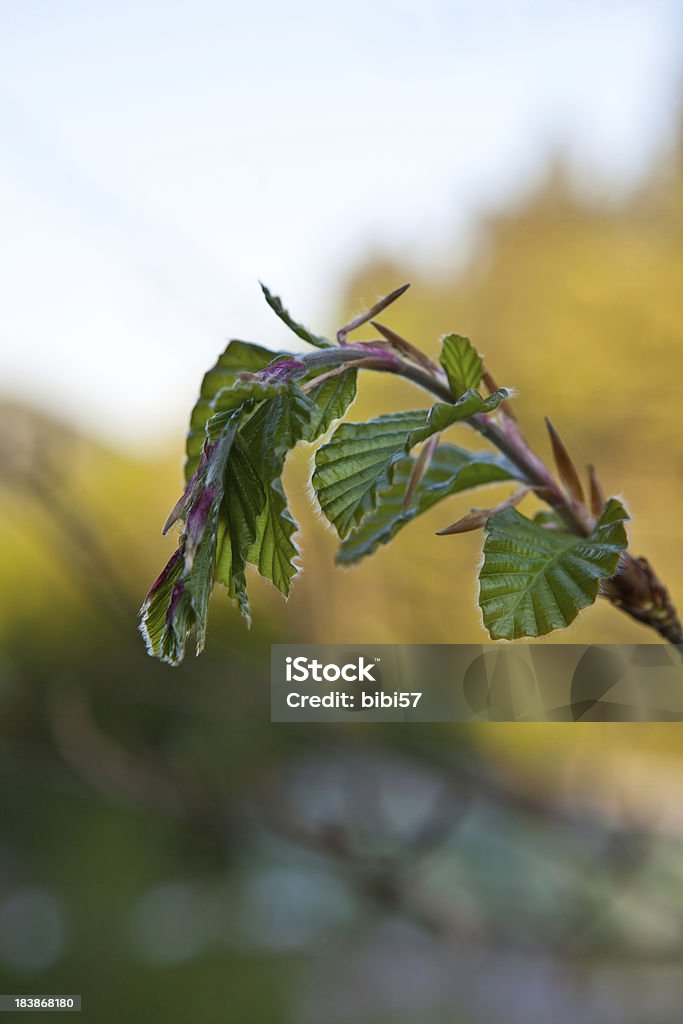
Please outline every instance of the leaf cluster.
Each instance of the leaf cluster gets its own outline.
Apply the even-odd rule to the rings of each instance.
[[[298,443],[316,443],[347,413],[355,397],[359,367],[400,372],[440,397],[431,407],[386,415],[361,423],[341,422],[317,451],[311,485],[321,511],[340,536],[337,561],[348,566],[373,553],[426,510],[456,494],[491,484],[510,482],[519,490],[498,508],[477,510],[443,533],[484,526],[484,558],[479,577],[482,618],[493,639],[538,636],[571,623],[581,609],[596,600],[600,582],[613,574],[626,543],[624,507],[613,498],[595,516],[588,536],[566,530],[556,512],[529,520],[512,507],[531,487],[525,468],[501,450],[473,451],[442,440],[442,434],[460,423],[478,426],[505,414],[502,408],[513,392],[491,385],[481,356],[466,338],[452,333],[442,339],[439,368],[388,329],[376,324],[385,339],[374,345],[348,345],[345,334],[369,317],[362,317],[338,334],[336,343],[314,334],[293,319],[279,300],[263,287],[267,302],[284,323],[317,353],[276,354],[259,345],[233,339],[203,380],[200,395],[191,415],[186,450],[186,487],[165,525],[182,522],[177,549],[146,597],[141,614],[141,629],[150,653],[174,665],[182,660],[189,637],[193,637],[198,654],[204,645],[209,597],[214,585],[222,583],[248,622],[250,618],[247,569],[250,564],[286,597],[297,571],[296,523],[288,507],[281,476],[287,455]]]

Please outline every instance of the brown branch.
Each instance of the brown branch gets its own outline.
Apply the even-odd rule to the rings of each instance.
[[[557,481],[549,468],[530,446],[513,416],[505,413],[498,417],[478,414],[465,421],[503,453],[519,470],[524,482],[556,511],[570,531],[581,536],[589,536],[594,528],[597,508],[603,499],[594,468],[590,466],[590,496],[587,504],[574,465],[557,433],[547,419],[555,458],[564,486]],[[683,645],[683,627],[669,592],[646,559],[625,553],[615,575],[602,586],[601,594],[621,611],[657,632],[665,640],[676,645]],[[403,294],[405,286],[380,301],[371,311],[358,317],[340,331],[338,336],[343,348],[332,357],[337,363],[354,361],[358,367],[397,374],[410,380],[442,401],[452,402],[454,398],[445,374],[436,365],[414,358],[415,346],[401,338],[391,353],[367,343],[355,346],[346,342],[348,332],[373,318],[380,308],[384,308]],[[330,358],[329,351],[312,356],[319,364]],[[394,333],[374,325],[394,341],[400,337]],[[485,383],[492,388],[494,378],[486,371]]]

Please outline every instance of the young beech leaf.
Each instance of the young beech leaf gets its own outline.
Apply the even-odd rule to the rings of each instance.
[[[426,413],[423,409],[386,415],[363,423],[344,423],[339,426],[328,443],[320,448],[316,455],[312,484],[322,511],[343,539],[371,512],[376,502],[375,493],[379,481],[385,479],[386,470],[397,455],[405,454],[405,445],[411,431],[425,425]]]
[[[244,438],[249,448],[257,453],[257,464],[266,488],[266,503],[258,521],[256,538],[248,553],[248,560],[287,597],[292,579],[298,574],[298,568],[294,560],[300,554],[293,537],[299,527],[288,509],[281,476],[288,451],[300,440],[311,442],[328,429],[332,422],[343,415],[355,397],[357,371],[352,369],[315,387],[306,396],[297,387],[258,410],[244,428]]]
[[[294,320],[284,306],[280,298],[273,295],[265,285],[261,282],[261,288],[268,304],[280,319],[301,339],[309,344],[318,348],[323,348],[334,347],[332,342],[321,336],[314,335],[306,327]]]
[[[353,369],[315,387],[307,394],[278,371],[284,361],[269,359],[266,377],[239,377],[230,373],[245,362],[232,361],[230,372],[213,378],[206,390],[214,392],[201,412],[204,439],[202,455],[191,463],[195,467],[185,491],[169,517],[165,530],[180,518],[184,523],[178,549],[144,602],[140,626],[150,652],[175,665],[182,659],[188,638],[195,633],[198,653],[203,647],[209,596],[215,582],[224,584],[248,621],[250,614],[246,575],[247,563],[251,563],[286,596],[297,569],[294,560],[298,553],[293,537],[297,527],[288,510],[280,477],[288,451],[300,440],[313,440],[346,410],[355,396],[356,373]]]
[[[169,611],[175,587],[183,570],[183,554],[180,548],[175,551],[148,593],[142,606],[140,628],[148,653],[172,664],[177,664],[182,658],[184,651],[185,630],[180,640],[175,631],[175,623],[172,616],[169,629]]]
[[[351,370],[313,388],[307,395],[291,384],[276,399],[260,406],[244,426],[241,435],[251,454],[265,488],[265,505],[258,519],[256,536],[246,558],[287,597],[291,581],[298,571],[294,561],[299,552],[293,538],[298,527],[288,509],[281,478],[287,453],[301,440],[312,441],[329,428],[331,422],[344,414],[355,396],[356,386],[356,370]]]
[[[220,510],[223,501],[227,467],[230,463],[240,417],[239,411],[226,426],[222,437],[212,445],[207,445],[197,470],[186,493],[187,501],[181,512],[185,521],[178,548],[149,592],[142,607],[140,628],[149,652],[174,665],[182,660],[188,638],[195,632],[197,653],[203,648],[209,594],[213,585],[217,546],[224,529]]]
[[[247,559],[286,596],[289,592],[291,581],[298,571],[293,559],[299,554],[293,538],[298,526],[288,510],[283,487],[280,479],[287,454],[299,441],[308,437],[313,419],[320,419],[318,409],[313,399],[294,385],[289,385],[279,396],[259,407],[244,426],[241,435],[265,489],[265,502],[256,524],[256,532],[247,552]]]
[[[455,423],[473,415],[491,412],[510,394],[506,389],[502,389],[485,399],[474,390],[467,391],[455,404],[436,403],[430,410],[417,410],[388,415],[360,423],[344,423],[339,426],[328,443],[317,451],[312,484],[322,511],[343,540],[376,507],[379,482],[386,487],[392,483],[395,463],[415,445]]]
[[[236,441],[234,454],[226,466],[224,496],[221,507],[221,522],[223,529],[218,546],[215,580],[226,585],[231,596],[236,598],[244,616],[249,619],[249,605],[246,582],[246,563],[251,563],[284,594],[288,593],[291,579],[298,572],[293,560],[298,553],[292,538],[297,526],[288,511],[280,478],[287,453],[300,440],[309,436],[313,417],[320,419],[315,401],[292,383],[239,382],[216,396],[215,403],[217,407],[227,402],[229,410],[234,394],[242,390],[252,395]],[[207,423],[207,434],[211,439],[213,422],[226,414],[218,413]]]
[[[509,389],[502,387],[490,395],[483,397],[474,389],[467,390],[455,403],[436,403],[429,410],[424,427],[416,430],[411,434],[408,443],[410,448],[429,437],[434,433],[442,431],[459,421],[463,421],[474,415],[484,415],[493,412],[507,399],[511,398],[511,393]]]
[[[494,515],[487,521],[483,563],[479,576],[480,588],[479,601],[485,625],[492,639],[512,639],[541,636],[570,624],[581,609],[595,603],[600,580],[611,577],[616,570],[620,553],[628,546],[624,523],[629,517],[622,504],[614,497],[608,501],[592,534],[584,537],[548,529],[510,508]]]
[[[356,397],[357,377],[357,369],[348,369],[342,373],[323,382],[311,389],[308,394],[315,404],[316,408],[311,420],[305,440],[312,441],[319,437],[327,431],[334,421],[343,417]]]
[[[220,523],[223,529],[216,546],[215,580],[226,586],[231,597],[236,598],[241,612],[245,619],[250,623],[250,609],[246,581],[247,554],[258,534],[258,520],[266,502],[266,495],[263,485],[244,442],[239,434],[225,468],[224,479],[224,491],[220,509]]]
[[[388,482],[386,472],[377,487],[377,506],[342,542],[336,557],[338,564],[350,565],[373,553],[379,545],[386,544],[405,526],[422,513],[449,496],[483,485],[515,479],[517,474],[514,466],[503,457],[489,452],[471,452],[443,442],[436,451],[408,507],[404,510],[403,505],[406,486],[413,469],[415,457],[407,456],[396,461],[392,483]]]
[[[456,334],[451,334],[443,337],[440,359],[441,364],[446,372],[454,397],[458,398],[468,390],[478,388],[482,379],[483,369],[482,358],[467,338]]]
[[[186,445],[185,477],[188,481],[198,466],[204,445],[206,423],[214,411],[212,401],[220,390],[234,384],[240,373],[249,372],[254,373],[264,368],[276,358],[278,354],[259,345],[232,339],[213,367],[206,373],[203,379],[199,398],[192,411]]]

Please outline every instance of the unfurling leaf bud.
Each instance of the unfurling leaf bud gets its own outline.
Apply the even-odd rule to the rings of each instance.
[[[567,491],[578,503],[583,504],[585,500],[583,490],[578,473],[567,449],[549,418],[545,416],[545,421],[551,441],[555,463],[561,480]]]
[[[590,500],[591,510],[594,516],[598,519],[601,514],[605,504],[605,499],[603,491],[594,466],[591,463],[588,467],[590,490]]]

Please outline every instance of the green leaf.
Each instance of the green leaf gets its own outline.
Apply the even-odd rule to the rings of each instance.
[[[485,625],[492,639],[511,639],[541,636],[571,623],[581,609],[594,603],[598,595],[599,581],[611,577],[616,570],[620,553],[628,546],[624,523],[629,517],[622,504],[613,497],[608,501],[595,529],[588,538],[546,529],[511,508],[494,515],[487,522],[483,564],[479,575],[480,587],[479,601]]]
[[[286,382],[263,381],[258,379],[252,380],[238,380],[229,387],[221,389],[213,399],[211,404],[214,411],[207,421],[205,427],[205,436],[211,443],[220,437],[226,425],[232,418],[234,412],[242,407],[245,413],[250,411],[254,405],[275,399],[287,390],[288,386]]]
[[[292,538],[297,527],[288,510],[280,476],[287,453],[300,440],[313,438],[345,410],[355,393],[355,372],[328,380],[307,395],[295,384],[273,374],[269,379],[231,377],[232,373],[243,373],[244,361],[232,360],[229,373],[214,377],[205,392],[213,392],[201,417],[207,442],[184,494],[169,517],[168,526],[178,519],[185,520],[178,549],[143,605],[141,628],[150,652],[175,665],[182,660],[188,639],[195,634],[198,653],[203,648],[209,596],[215,581],[224,584],[248,621],[250,616],[246,571],[247,563],[251,562],[286,595],[297,569],[294,560],[299,552]]]
[[[214,584],[214,573],[217,548],[218,506],[216,506],[199,542],[186,583],[186,590],[189,595],[192,612],[192,624],[196,638],[196,653],[199,654],[204,649],[209,598]]]
[[[214,580],[226,586],[231,597],[236,598],[241,612],[245,619],[250,623],[250,611],[245,572],[248,552],[258,533],[258,520],[266,501],[263,485],[242,438],[238,435],[225,468],[224,481],[224,492],[220,509],[220,519],[223,530],[218,540]]]
[[[328,443],[320,448],[316,455],[312,484],[321,508],[326,517],[335,527],[341,538],[346,537],[375,506],[377,485],[398,455],[405,453],[405,447],[411,432],[425,425],[427,415],[424,409],[387,415],[363,423],[344,423],[339,426]]]
[[[456,334],[449,334],[442,339],[442,349],[440,357],[440,361],[448,377],[455,398],[459,398],[466,390],[479,388],[483,372],[482,358],[467,338]]]
[[[313,400],[316,406],[316,411],[313,416],[305,440],[312,441],[319,437],[327,431],[334,421],[343,417],[356,397],[357,375],[357,370],[349,369],[336,376],[332,377],[313,388],[309,393],[309,397]]]
[[[249,419],[242,431],[243,440],[251,455],[264,487],[265,501],[257,522],[255,537],[247,552],[247,560],[256,565],[261,575],[268,579],[287,597],[291,582],[299,570],[293,561],[299,553],[293,537],[298,527],[288,509],[283,487],[280,479],[287,453],[301,440],[308,437],[313,419],[319,417],[319,411],[311,396],[307,396],[295,385],[290,384],[273,400],[260,406]]]
[[[300,553],[293,537],[299,527],[288,509],[281,476],[288,452],[301,440],[312,441],[327,429],[334,420],[342,416],[355,396],[356,388],[356,370],[351,370],[324,382],[306,395],[295,385],[287,385],[275,399],[260,406],[244,426],[242,436],[254,460],[265,488],[265,505],[258,519],[256,537],[247,554],[248,561],[256,565],[261,575],[268,579],[287,597],[292,581],[299,571],[295,561]]]
[[[258,520],[256,537],[248,552],[248,561],[256,566],[261,576],[271,581],[284,597],[288,596],[292,581],[300,571],[295,561],[300,552],[293,538],[298,529],[298,525],[289,511],[281,479],[278,475],[271,483],[266,493],[265,507]]]
[[[199,398],[192,411],[186,445],[185,477],[188,481],[197,467],[204,444],[206,423],[214,411],[211,403],[220,390],[234,384],[241,372],[257,372],[278,358],[278,354],[261,346],[238,340],[232,340],[213,367],[204,375]]]
[[[377,505],[377,486],[391,484],[394,464],[416,444],[468,417],[493,411],[510,394],[505,388],[484,399],[474,390],[467,391],[455,404],[436,403],[430,410],[417,410],[393,414],[362,423],[340,424],[329,442],[318,450],[312,483],[322,511],[343,540]]]
[[[408,508],[404,510],[403,505],[407,485],[416,459],[410,455],[396,462],[392,484],[385,479],[377,487],[377,506],[343,541],[335,559],[339,564],[350,565],[373,553],[379,545],[386,544],[405,526],[422,513],[447,497],[482,485],[504,481],[516,478],[516,470],[504,457],[486,452],[472,452],[444,443],[437,449]]]
[[[241,432],[242,437],[257,465],[266,471],[279,462],[281,457],[308,433],[313,416],[317,414],[316,406],[312,398],[304,393],[298,386],[291,382],[274,386],[271,399],[258,407],[243,426]]]
[[[557,511],[551,508],[542,508],[534,514],[532,521],[537,525],[550,529],[560,530],[567,533],[567,525]]]
[[[259,379],[240,380],[236,381],[228,387],[222,388],[213,399],[212,406],[215,413],[236,409],[246,401],[254,400],[258,402],[274,399],[281,394],[288,386],[287,382],[273,381],[267,381]]]
[[[218,514],[223,499],[227,467],[230,463],[237,435],[240,413],[235,413],[225,428],[223,435],[204,459],[186,493],[186,498],[174,512],[186,520],[176,551],[146,597],[141,610],[141,631],[149,652],[175,666],[182,660],[188,638],[195,633],[197,654],[203,649],[209,596],[213,586],[216,555],[219,539],[225,533],[225,526]]]
[[[430,408],[424,427],[416,429],[409,437],[407,450],[416,444],[429,438],[432,434],[443,431],[457,422],[463,421],[475,415],[484,415],[495,411],[511,394],[508,388],[499,388],[496,392],[484,398],[475,390],[467,390],[454,404],[436,403]]]
[[[169,629],[168,614],[174,592],[183,570],[183,554],[180,548],[175,552],[150,590],[143,604],[140,615],[140,628],[148,653],[172,664],[178,664],[184,654],[184,642],[188,631],[185,627],[181,638],[175,630],[174,625]]]
[[[312,441],[327,429],[334,420],[342,416],[355,396],[356,388],[356,370],[351,370],[320,384],[306,396],[297,386],[290,384],[272,401],[259,407],[243,428],[242,436],[253,458],[265,487],[266,501],[258,521],[256,537],[247,555],[248,561],[256,565],[261,575],[270,580],[286,597],[289,593],[291,582],[299,570],[295,563],[299,551],[294,539],[298,526],[288,508],[281,477],[288,452],[301,440]]]
[[[317,348],[325,348],[334,347],[332,342],[323,337],[312,334],[306,327],[294,320],[284,306],[280,298],[273,295],[265,285],[261,283],[262,290],[268,304],[276,314],[300,339]]]

